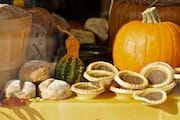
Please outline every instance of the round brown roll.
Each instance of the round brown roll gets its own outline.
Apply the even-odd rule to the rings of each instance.
[[[50,66],[49,62],[41,60],[30,60],[23,64],[19,72],[19,79],[22,80],[28,80],[34,82],[38,82],[43,81],[50,77]]]

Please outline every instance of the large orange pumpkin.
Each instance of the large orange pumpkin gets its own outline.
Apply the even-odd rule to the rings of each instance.
[[[113,46],[113,59],[114,65],[120,69],[120,70],[127,69],[133,70],[139,72],[143,66],[151,62],[158,61],[166,62],[174,67],[180,66],[180,27],[177,25],[171,22],[160,22],[157,12],[154,7],[152,8],[148,8],[143,14],[143,21],[136,20],[129,22],[126,24],[121,28],[119,30],[116,35]]]
[[[111,13],[108,20],[109,20],[110,27],[109,30],[109,43],[110,47],[112,47],[114,40],[116,34],[120,27],[121,27],[128,22],[132,21],[133,20],[140,20],[142,19],[141,14],[149,5],[153,3],[154,0],[114,0],[114,3],[112,7]],[[158,0],[157,4],[156,2],[155,5],[157,10],[162,21],[170,21],[176,24],[180,25],[180,1],[178,0]],[[167,2],[170,1],[172,2]]]

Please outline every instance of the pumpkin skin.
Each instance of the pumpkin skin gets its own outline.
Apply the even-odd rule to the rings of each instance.
[[[116,35],[113,47],[113,62],[115,66],[121,70],[129,69],[134,71],[139,72],[146,64],[157,61],[165,62],[169,64],[173,67],[175,67],[180,66],[180,54],[178,53],[180,50],[180,27],[177,25],[171,22],[148,23],[142,23],[144,22],[136,20],[129,22],[126,24],[121,28],[119,30]]]
[[[140,20],[142,19],[141,14],[149,5],[145,5],[145,4],[141,2],[145,0],[140,0],[142,1],[136,0],[136,2],[137,4],[133,3],[131,3],[135,0],[131,0],[132,2],[127,3],[127,1],[123,0],[115,0],[113,5],[112,8],[110,16],[108,20],[109,20],[109,43],[110,47],[112,47],[116,34],[120,27],[121,27],[128,22],[132,21],[133,20]],[[179,16],[180,10],[180,6],[177,6],[180,4],[174,5],[167,3],[166,2],[166,6],[161,6],[155,5],[159,14],[160,17],[162,21],[170,21],[176,24],[180,25],[180,14]],[[138,1],[140,2],[138,4],[137,1]],[[123,2],[121,1],[125,1]],[[164,2],[163,4],[165,4]]]

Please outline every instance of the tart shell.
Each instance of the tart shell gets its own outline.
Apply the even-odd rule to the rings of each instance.
[[[96,86],[94,85],[90,82],[78,82],[80,83],[76,83],[71,86],[71,90],[76,93],[79,99],[83,100],[92,99],[96,97],[101,93],[105,91],[104,87],[100,86]]]
[[[139,100],[144,102],[144,104],[148,105],[153,106],[161,104],[165,102],[167,98],[167,96],[166,92],[160,89],[154,88],[149,88],[139,91],[137,91],[133,93],[133,97],[135,100]],[[157,93],[158,95],[158,96],[153,95],[153,93]],[[153,99],[155,100],[152,100]]]
[[[152,63],[151,63],[147,65],[143,68],[142,69],[140,73],[141,74],[147,78],[148,76],[151,72],[157,70],[155,71],[160,71],[164,73],[166,76],[164,77],[166,77],[164,81],[160,83],[153,84],[149,84],[149,87],[159,88],[163,87],[163,86],[168,84],[172,82],[173,80],[174,71],[171,66],[163,62],[154,62]]]
[[[148,80],[143,76],[138,73],[131,71],[127,70],[123,70],[125,71],[121,71],[116,74],[114,80],[121,86],[128,89],[143,89],[147,87],[148,85]],[[121,77],[125,75],[128,75],[132,77],[134,76],[135,77],[139,79],[141,79],[139,80],[141,81],[135,79],[131,81],[134,81],[134,83],[131,83],[127,81],[122,79]],[[138,81],[138,83],[136,82]],[[139,83],[140,82],[142,83]]]

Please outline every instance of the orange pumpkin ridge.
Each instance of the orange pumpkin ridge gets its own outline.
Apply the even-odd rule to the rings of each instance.
[[[160,20],[154,7],[152,8],[148,8],[147,13],[143,14],[148,16],[143,16],[143,18],[148,20],[143,20],[144,22],[136,20],[129,22],[119,29],[119,30],[116,35],[113,46],[113,54],[112,54],[114,65],[121,70],[129,69],[138,72],[147,64],[153,62],[158,61],[165,62],[169,64],[173,67],[175,67],[180,66],[180,54],[178,53],[180,50],[180,46],[179,48],[180,42],[179,40],[180,36],[180,27],[177,25],[171,22],[160,22]]]

